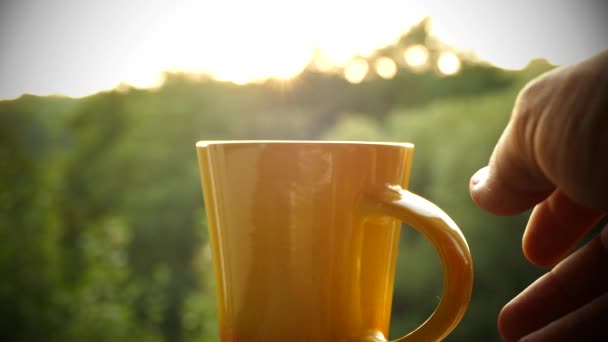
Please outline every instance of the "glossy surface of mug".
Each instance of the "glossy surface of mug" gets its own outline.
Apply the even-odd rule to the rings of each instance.
[[[388,337],[396,258],[398,247],[401,220],[423,218],[417,226],[435,226],[428,229],[415,227],[429,237],[440,253],[444,267],[457,270],[445,275],[453,284],[444,288],[444,301],[448,292],[452,299],[442,304],[433,317],[435,335],[441,338],[461,319],[469,299],[472,280],[472,266],[468,249],[459,230],[443,212],[434,212],[435,206],[417,197],[406,191],[413,152],[413,145],[373,143],[244,141],[240,142],[198,142],[197,147],[214,265],[221,337],[221,341],[383,341]],[[422,327],[412,338],[433,337]],[[454,281],[462,283],[461,288],[454,285]]]

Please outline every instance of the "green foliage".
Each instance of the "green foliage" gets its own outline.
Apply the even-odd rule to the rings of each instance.
[[[475,262],[475,287],[471,304],[463,322],[447,340],[497,340],[495,323],[498,311],[514,294],[539,275],[539,271],[530,266],[520,254],[520,237],[528,215],[506,218],[495,218],[478,209],[469,198],[468,191],[469,178],[476,170],[485,165],[495,143],[506,124],[516,95],[523,83],[517,82],[510,88],[473,97],[450,98],[433,102],[426,106],[414,108],[394,108],[381,123],[360,115],[344,115],[327,135],[329,139],[404,141],[415,143],[416,147],[410,189],[430,199],[441,207],[457,221],[468,240]],[[418,326],[429,316],[438,302],[442,292],[441,265],[430,243],[407,226],[403,231],[396,277],[391,337],[398,337]]]
[[[411,188],[433,200],[458,222],[468,240],[475,262],[475,289],[470,308],[463,322],[449,339],[456,340],[489,340],[488,336],[495,334],[495,323],[499,308],[522,287],[538,276],[538,272],[523,259],[520,252],[520,235],[525,224],[527,214],[509,218],[494,218],[478,209],[471,201],[468,194],[468,180],[476,170],[485,165],[495,142],[505,126],[518,89],[515,87],[506,91],[456,100],[437,102],[421,110],[393,112],[388,121],[391,137],[398,141],[411,140],[417,144]],[[429,286],[438,292],[436,278]],[[424,303],[414,303],[413,307],[424,306]],[[418,322],[423,321],[423,317],[417,317]]]
[[[414,73],[401,69],[393,80],[370,79],[355,86],[336,75],[307,70],[290,82],[271,80],[265,83],[243,86],[171,73],[162,87],[152,92],[127,88],[79,99],[25,96],[15,101],[0,102],[0,279],[0,339],[6,341],[218,341],[218,331],[212,273],[194,143],[198,140],[229,139],[318,139],[408,141],[417,144],[410,188],[439,204],[461,225],[473,252],[476,274],[473,300],[465,319],[449,340],[497,340],[495,318],[501,305],[539,274],[521,258],[519,239],[526,216],[497,219],[478,210],[468,198],[467,186],[470,175],[485,163],[506,122],[513,100],[522,83],[549,67],[539,61],[523,72],[506,72],[484,65],[466,62],[460,75],[444,78],[430,72]],[[417,326],[432,312],[441,294],[440,264],[430,244],[410,229],[403,230],[393,307],[393,337]],[[426,37],[419,31],[397,44],[423,43]],[[379,54],[390,55],[389,47]]]
[[[45,336],[35,331],[35,327],[49,334],[61,325],[61,313],[62,309],[58,293],[47,293],[48,289],[53,288],[61,283],[60,250],[57,246],[59,238],[59,215],[52,197],[54,172],[42,172],[53,164],[50,158],[51,148],[46,144],[51,134],[46,128],[40,114],[30,108],[32,102],[30,98],[23,98],[21,104],[7,103],[3,104],[2,123],[0,127],[0,280],[0,331],[18,331],[17,340],[38,340]]]
[[[330,131],[326,134],[325,138],[330,140],[345,141],[381,141],[385,139],[383,136],[384,132],[382,128],[377,121],[370,117],[362,114],[355,114],[345,113]]]

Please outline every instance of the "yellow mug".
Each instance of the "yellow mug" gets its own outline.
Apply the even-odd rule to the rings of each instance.
[[[466,241],[456,224],[436,205],[406,190],[412,161],[413,145],[394,143],[325,142],[299,141],[204,141],[196,143],[201,175],[215,275],[221,342],[319,341],[324,342],[385,341],[388,336],[394,277],[401,222],[409,224],[429,239],[439,254],[444,270],[444,286],[441,301],[431,317],[414,331],[397,341],[437,341],[448,335],[462,318],[470,299],[473,277],[472,259]]]

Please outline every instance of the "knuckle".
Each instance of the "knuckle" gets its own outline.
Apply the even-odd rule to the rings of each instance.
[[[538,159],[539,154],[543,155],[547,137],[542,135],[542,127],[540,127],[541,120],[550,99],[548,97],[550,92],[546,89],[551,85],[547,84],[546,77],[541,77],[530,82],[521,90],[516,99],[512,115],[511,122],[517,150],[524,154],[525,158],[540,167]]]

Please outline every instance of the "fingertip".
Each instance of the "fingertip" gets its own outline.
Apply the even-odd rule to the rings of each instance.
[[[470,189],[471,191],[475,191],[475,190],[483,187],[488,177],[489,171],[489,166],[485,166],[479,170],[471,177],[470,184]]]
[[[534,208],[523,236],[522,245],[524,256],[533,264],[542,268],[552,267],[559,263],[585,235],[588,231],[592,229],[605,214],[603,212],[587,208],[573,201],[561,191],[556,191],[542,203]]]
[[[509,333],[508,326],[508,310],[509,303],[508,303],[501,309],[497,318],[497,326],[499,334],[502,338],[503,340],[508,342],[510,340],[508,337]]]
[[[487,193],[486,185],[490,169],[489,166],[485,166],[477,171],[471,178],[469,184],[469,192],[472,199],[479,208],[489,211],[492,211],[487,208]]]
[[[534,254],[533,250],[528,248],[524,247],[524,255],[529,262],[535,266],[539,268],[546,269],[550,268],[556,265],[564,257],[554,258],[546,258],[541,254]]]
[[[489,170],[489,166],[486,166],[477,171],[471,178],[469,184],[469,191],[471,198],[476,205],[481,208],[485,210],[485,203],[483,194],[486,181]]]
[[[539,225],[543,229],[542,219],[544,210],[545,205],[542,204],[535,207],[530,216],[526,230],[524,232],[522,239],[522,251],[526,259],[532,264],[540,268],[550,268],[559,262],[563,257],[563,252],[556,253],[551,246],[552,244],[551,240],[556,236],[555,232],[548,232],[541,236],[537,233]],[[554,228],[552,224],[550,228]]]
[[[554,279],[551,273],[547,273],[529,286],[503,307],[498,316],[498,331],[505,341],[518,341],[523,337],[543,326],[549,321],[554,318],[552,314],[559,303],[556,299],[551,302],[559,293],[554,285]]]
[[[501,310],[499,314],[497,319],[497,323],[498,331],[503,340],[507,342],[513,341],[517,341],[521,334],[519,327],[516,323],[517,316],[516,316],[516,310],[513,310],[513,300],[504,306]]]
[[[506,181],[504,177],[497,175],[489,165],[478,170],[471,178],[469,186],[469,191],[472,199],[476,204],[480,208],[491,213],[502,216],[512,215],[520,213],[530,208],[541,201],[548,196],[550,192],[537,193],[517,190]]]
[[[552,253],[553,251],[537,247],[537,242],[531,239],[527,238],[526,234],[530,231],[528,230],[525,231],[522,241],[522,247],[523,253],[526,259],[531,263],[537,267],[542,268],[549,268],[555,266],[561,259],[562,261],[564,255],[562,253],[558,254]]]

